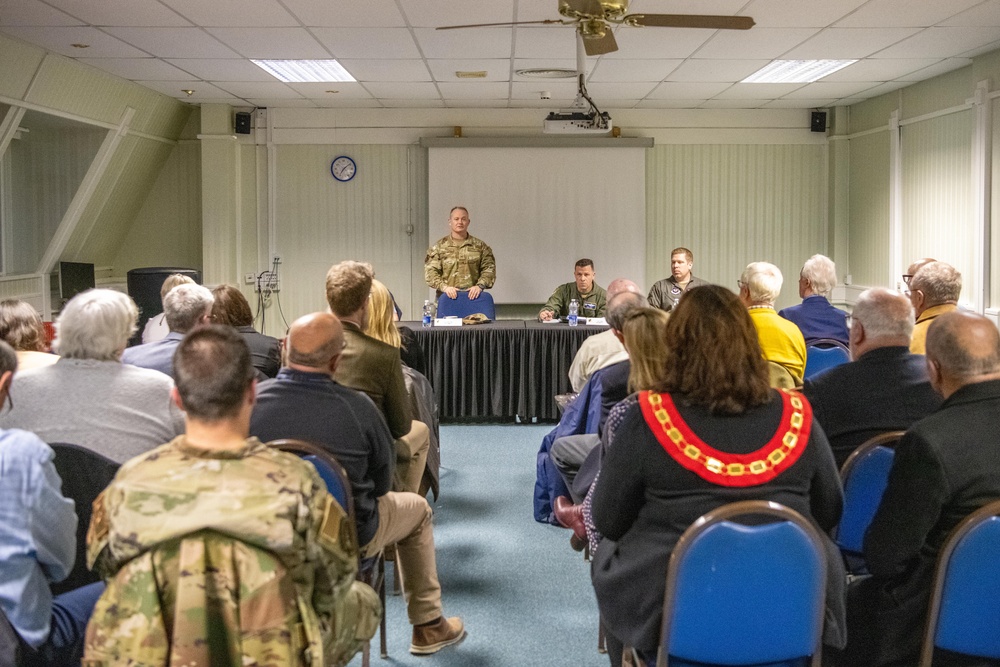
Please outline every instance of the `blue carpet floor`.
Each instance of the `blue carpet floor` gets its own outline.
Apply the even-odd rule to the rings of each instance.
[[[372,643],[372,666],[388,665],[495,666],[529,666],[604,667],[609,660],[597,652],[597,609],[589,578],[589,567],[580,554],[570,549],[568,530],[536,523],[532,517],[532,497],[535,474],[535,456],[542,438],[552,427],[520,425],[458,426],[441,427],[441,497],[433,506],[437,557],[445,614],[462,616],[469,634],[462,643],[429,657],[411,656],[408,651],[411,634],[402,597],[387,598],[388,660],[378,656],[378,634]],[[352,667],[361,665],[360,654],[350,663]]]

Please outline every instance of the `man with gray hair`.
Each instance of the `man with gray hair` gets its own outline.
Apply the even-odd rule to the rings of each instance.
[[[910,427],[897,446],[888,485],[864,541],[864,557],[872,576],[851,587],[848,597],[848,643],[842,664],[876,666],[918,663],[938,554],[948,535],[963,518],[989,502],[1000,499],[1000,440],[995,436],[1000,429],[1000,333],[992,322],[977,314],[950,311],[937,317],[928,329],[926,359],[930,381],[945,400],[937,411]],[[934,665],[973,664],[945,656],[935,655]]]
[[[0,427],[31,430],[47,443],[71,443],[85,447],[119,463],[157,447],[184,432],[183,416],[171,399],[172,380],[161,373],[120,363],[120,357],[136,327],[138,312],[134,302],[124,293],[106,289],[92,289],[77,295],[66,304],[56,323],[55,349],[62,356],[56,364],[19,373],[15,404],[10,412],[0,417]]]
[[[751,318],[757,330],[760,345],[764,358],[787,369],[796,385],[802,385],[806,361],[806,345],[802,333],[795,324],[779,316],[774,309],[774,303],[780,294],[783,278],[779,267],[767,262],[754,262],[747,265],[738,282],[740,299],[748,307]]]
[[[853,311],[853,324],[850,331],[850,345],[853,361],[829,370],[815,378],[805,381],[803,392],[812,406],[815,419],[821,424],[830,442],[839,468],[856,448],[870,438],[884,432],[904,430],[938,408],[941,399],[930,385],[924,358],[910,352],[908,348],[914,321],[912,305],[903,294],[883,288],[872,288],[861,293]]]
[[[909,284],[909,296],[915,310],[916,322],[910,344],[910,350],[917,354],[925,354],[927,333],[932,321],[940,315],[957,310],[962,284],[962,276],[955,268],[944,262],[935,261],[926,264],[917,270]]]
[[[174,352],[187,333],[199,326],[210,323],[214,297],[211,291],[200,285],[191,283],[178,285],[169,291],[163,300],[165,320],[170,331],[163,339],[126,349],[122,356],[123,363],[159,371],[172,376]]]
[[[848,345],[847,313],[832,306],[829,299],[837,280],[835,264],[827,256],[816,254],[806,260],[800,272],[798,287],[799,296],[803,299],[801,304],[783,309],[777,313],[782,317],[796,324],[802,333],[807,344],[815,340],[824,339],[831,339]]]
[[[568,373],[573,392],[579,393],[591,375],[598,369],[626,360],[628,356],[621,341],[615,334],[613,321],[620,314],[611,314],[610,309],[612,301],[620,294],[628,292],[640,294],[639,287],[633,281],[623,278],[617,278],[610,283],[606,292],[608,310],[605,318],[613,328],[587,338],[581,345],[574,357]]]

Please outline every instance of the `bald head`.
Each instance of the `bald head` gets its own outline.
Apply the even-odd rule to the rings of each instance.
[[[926,352],[931,379],[946,397],[959,387],[1000,376],[1000,333],[995,325],[983,316],[970,312],[954,311],[936,317],[928,330]]]
[[[903,276],[903,280],[908,286],[911,280],[918,270],[927,264],[938,261],[933,258],[922,258],[916,260],[910,264]]]
[[[859,358],[868,351],[882,347],[895,346],[908,346],[914,326],[914,309],[908,298],[899,292],[883,288],[872,288],[861,293],[852,313],[853,324],[850,337],[853,359]]]
[[[340,354],[343,348],[344,341],[342,325],[337,317],[329,313],[318,312],[303,316],[294,321],[290,327],[287,339],[288,350],[287,355],[288,366],[300,370],[319,372],[332,371],[331,364]]]
[[[620,333],[623,329],[624,321],[630,313],[640,308],[648,305],[646,297],[640,293],[629,291],[622,291],[607,301],[606,319],[610,327]]]
[[[617,278],[610,283],[606,290],[606,296],[608,304],[610,305],[610,301],[620,294],[627,292],[641,294],[641,291],[637,284],[630,280],[623,278]]]

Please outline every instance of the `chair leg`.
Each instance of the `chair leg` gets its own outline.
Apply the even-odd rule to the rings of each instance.
[[[607,652],[605,638],[605,631],[602,623],[599,619],[599,624],[598,645],[597,649],[600,654],[606,654]]]
[[[362,667],[370,667],[370,657],[371,641],[369,640],[365,645],[362,651]]]
[[[386,626],[386,610],[385,573],[385,562],[383,557],[379,564],[379,572],[380,584],[378,592],[383,609],[383,613],[380,623],[380,655],[383,660],[388,657],[387,647]]]
[[[398,554],[395,545],[391,546],[393,557],[392,559],[393,563],[393,595],[398,596],[402,594],[402,586],[399,565]]]

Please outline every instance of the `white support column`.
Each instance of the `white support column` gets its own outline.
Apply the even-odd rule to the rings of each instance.
[[[890,149],[890,195],[889,208],[890,236],[889,240],[890,254],[888,284],[896,285],[900,282],[900,278],[906,265],[902,257],[902,215],[902,175],[900,122],[898,108],[892,114],[889,121]]]
[[[47,274],[52,271],[66,247],[97,187],[105,173],[122,140],[126,136],[128,128],[136,112],[133,108],[127,107],[120,122],[115,130],[109,131],[82,181],[41,260],[35,273]]]
[[[969,101],[973,106],[975,114],[975,125],[973,134],[972,157],[973,194],[976,231],[976,237],[979,249],[975,256],[973,284],[973,295],[976,312],[984,313],[986,308],[990,306],[991,292],[991,223],[992,137],[992,102],[989,96],[989,81],[983,80],[978,83],[974,97]]]
[[[4,155],[11,141],[17,132],[20,122],[26,111],[23,107],[11,106],[0,123],[0,159]]]

